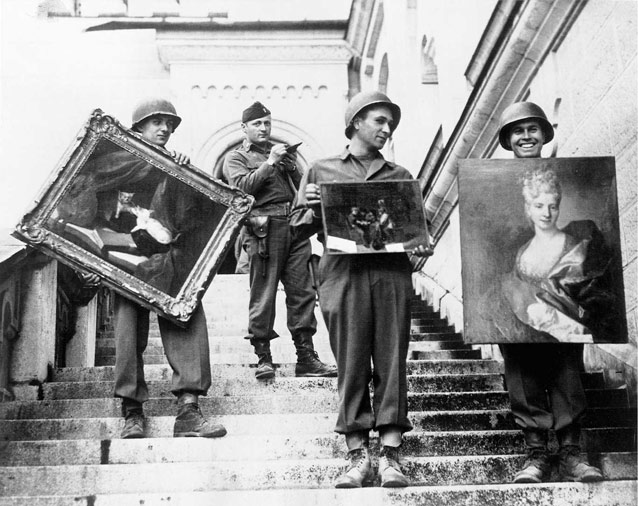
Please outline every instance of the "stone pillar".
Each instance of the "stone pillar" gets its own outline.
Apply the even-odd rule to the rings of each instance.
[[[21,307],[21,327],[18,338],[14,342],[10,371],[10,382],[15,397],[20,400],[37,399],[39,385],[46,380],[50,367],[54,365],[55,351],[57,281],[57,261],[46,259],[40,262],[34,257],[34,262],[24,267],[22,283],[23,289],[23,297]]]
[[[94,297],[88,304],[77,308],[77,318],[74,337],[67,343],[65,357],[66,367],[93,367],[95,363],[96,339],[97,315],[97,297]]]

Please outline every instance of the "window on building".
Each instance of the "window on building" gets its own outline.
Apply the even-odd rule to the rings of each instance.
[[[422,84],[438,84],[438,70],[435,61],[436,54],[434,40],[433,38],[428,39],[424,34],[422,41],[421,48],[421,80]]]
[[[383,56],[382,60],[379,73],[379,77],[378,90],[387,95],[388,81],[389,73],[388,62],[388,58],[387,53]]]

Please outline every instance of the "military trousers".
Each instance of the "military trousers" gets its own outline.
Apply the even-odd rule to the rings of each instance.
[[[246,228],[242,229],[242,244],[248,255],[250,289],[248,339],[257,339],[270,340],[279,336],[273,330],[276,313],[276,298],[279,281],[283,284],[286,298],[287,318],[287,326],[294,340],[299,337],[311,338],[316,332],[317,321],[314,313],[316,302],[316,293],[312,286],[308,264],[311,252],[309,240],[299,241],[293,238],[286,217],[271,217],[267,237],[267,258],[262,257],[259,252],[258,238],[248,232]]]
[[[581,421],[586,409],[586,399],[581,377],[581,368],[583,349],[583,344],[501,344],[500,349],[504,359],[506,384],[515,421],[521,428],[542,430],[551,429],[557,430]]]
[[[200,304],[192,315],[188,328],[182,328],[162,317],[158,317],[160,332],[165,354],[173,372],[172,377],[171,390],[176,396],[183,392],[189,392],[205,396],[211,384],[210,356],[206,321],[203,309]],[[134,400],[142,404],[149,399],[148,389],[144,375],[143,354],[148,344],[149,326],[149,310],[117,294],[114,301],[114,327],[116,351],[115,374],[115,396]]]
[[[390,426],[405,432],[413,429],[408,417],[406,364],[410,330],[411,266],[405,254],[336,255],[324,254],[319,263],[318,279],[320,306],[329,332],[331,348],[336,359],[338,370],[339,411],[335,431],[344,434]],[[372,379],[374,394],[372,402],[368,386]]]

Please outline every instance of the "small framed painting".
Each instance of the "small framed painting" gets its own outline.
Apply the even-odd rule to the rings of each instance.
[[[420,187],[417,180],[397,180],[393,181],[365,182],[352,183],[348,182],[322,183],[320,187],[322,207],[322,214],[326,249],[329,254],[351,254],[392,253],[408,251],[419,245],[429,245],[429,239]]]

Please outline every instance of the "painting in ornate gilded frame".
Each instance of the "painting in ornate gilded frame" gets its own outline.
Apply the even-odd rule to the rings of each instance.
[[[469,159],[460,161],[458,180],[464,319],[464,340],[470,343],[626,343],[628,339],[614,157],[567,158],[487,160]]]
[[[419,182],[415,180],[395,180],[391,181],[345,182],[322,183],[320,187],[326,251],[331,254],[352,254],[391,253],[408,251],[419,245],[430,244]]]
[[[125,127],[114,118],[96,108],[51,175],[49,180],[13,232],[15,236],[76,269],[99,275],[107,286],[178,324],[186,324],[233,243],[254,201],[252,197],[215,179],[193,166],[177,164],[166,150],[147,142],[137,133]]]

